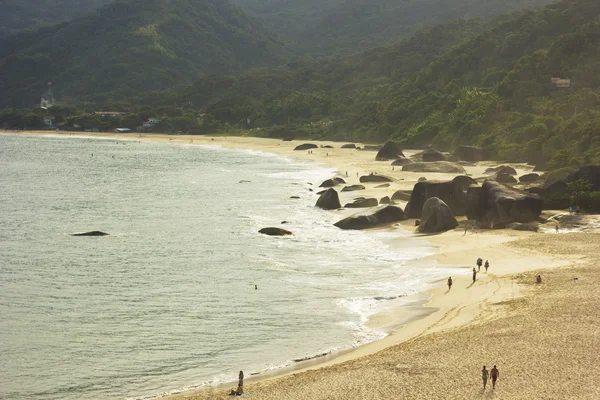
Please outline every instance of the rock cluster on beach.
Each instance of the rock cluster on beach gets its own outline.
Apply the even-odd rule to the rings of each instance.
[[[395,206],[383,206],[378,208],[374,211],[370,210],[362,213],[358,213],[343,219],[334,224],[337,227],[341,229],[354,230],[359,230],[371,228],[404,220],[407,218],[402,209]]]
[[[438,198],[436,197],[431,197],[423,204],[420,222],[418,228],[419,232],[424,233],[435,233],[447,231],[457,227],[458,223],[447,204]]]

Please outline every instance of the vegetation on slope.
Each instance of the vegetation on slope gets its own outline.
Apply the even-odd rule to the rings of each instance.
[[[8,35],[25,30],[34,30],[40,27],[54,25],[86,14],[115,0],[4,0],[0,2],[0,37]]]
[[[272,34],[237,7],[221,0],[122,0],[106,6],[85,17],[32,33],[21,33],[0,40],[0,91],[4,94],[0,99],[0,106],[33,106],[46,89],[47,81],[53,82],[57,98],[67,103],[74,99],[87,99],[95,101],[113,101],[145,91],[165,88],[191,81],[205,74],[234,72],[272,63],[281,58],[282,46],[272,39]]]

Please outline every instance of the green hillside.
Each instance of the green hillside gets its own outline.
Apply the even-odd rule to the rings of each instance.
[[[76,18],[91,12],[104,5],[115,0],[2,0],[0,3],[0,37],[15,33],[19,31],[28,30],[34,30],[40,27],[53,25]]]
[[[233,0],[292,44],[298,54],[307,54],[319,56],[344,55],[392,44],[422,29],[461,18],[468,19],[478,17],[486,19],[517,10],[550,4],[553,0],[320,0]]]
[[[282,57],[283,46],[274,40],[271,33],[237,7],[221,0],[122,0],[106,6],[85,17],[32,33],[23,33],[0,39],[0,91],[4,94],[0,99],[0,106],[32,106],[46,89],[47,81],[52,81],[57,100],[67,103],[82,99],[94,101],[110,102],[145,91],[165,88],[191,81],[204,74],[236,72],[278,61]]]
[[[554,162],[555,166],[600,159],[600,80],[597,73],[600,69],[600,3],[593,0],[565,0],[538,11],[530,11],[490,26],[483,34],[482,22],[460,21],[426,30],[395,46],[372,50],[360,56],[326,60],[310,64],[299,62],[277,70],[258,70],[238,77],[216,76],[200,80],[182,91],[154,93],[134,101],[147,108],[177,104],[192,111],[205,112],[205,132],[214,132],[227,126],[249,129],[261,128],[256,134],[278,137],[294,134],[306,137],[321,137],[378,142],[393,138],[412,146],[434,145],[446,151],[464,143],[487,146],[497,158],[513,161],[545,161],[562,149]],[[553,76],[571,80],[571,88],[557,88],[550,83]]]

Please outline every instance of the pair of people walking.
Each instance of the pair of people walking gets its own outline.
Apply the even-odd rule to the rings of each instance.
[[[495,389],[496,382],[499,376],[499,371],[495,364],[493,367],[490,371],[487,370],[485,365],[484,364],[482,371],[483,388],[485,391],[487,384],[488,378],[491,377],[493,390],[494,389]]]
[[[481,266],[484,265],[485,271],[487,274],[487,271],[490,265],[488,260],[485,261],[485,266],[483,263],[483,259],[479,257],[476,261],[477,268],[477,272],[480,272]]]

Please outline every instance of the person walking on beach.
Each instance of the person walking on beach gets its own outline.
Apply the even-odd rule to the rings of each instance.
[[[493,389],[495,389],[495,385],[497,380],[499,376],[499,371],[496,366],[495,364],[490,372],[490,373],[492,381]]]
[[[476,263],[478,267],[478,271],[480,271],[481,265],[482,267],[483,262],[482,258],[479,257],[476,262]]]
[[[476,279],[477,272],[475,268],[473,268],[473,273],[472,277],[473,279],[473,283],[475,283]]]
[[[452,286],[453,282],[451,277],[449,277],[447,282],[448,288],[448,290],[450,290]]]
[[[484,364],[482,371],[481,370],[482,375],[483,385],[484,391],[486,388],[488,376],[489,375],[488,370],[487,370],[485,365]]]
[[[485,270],[486,274],[490,265],[488,260],[487,259],[484,265]]]

